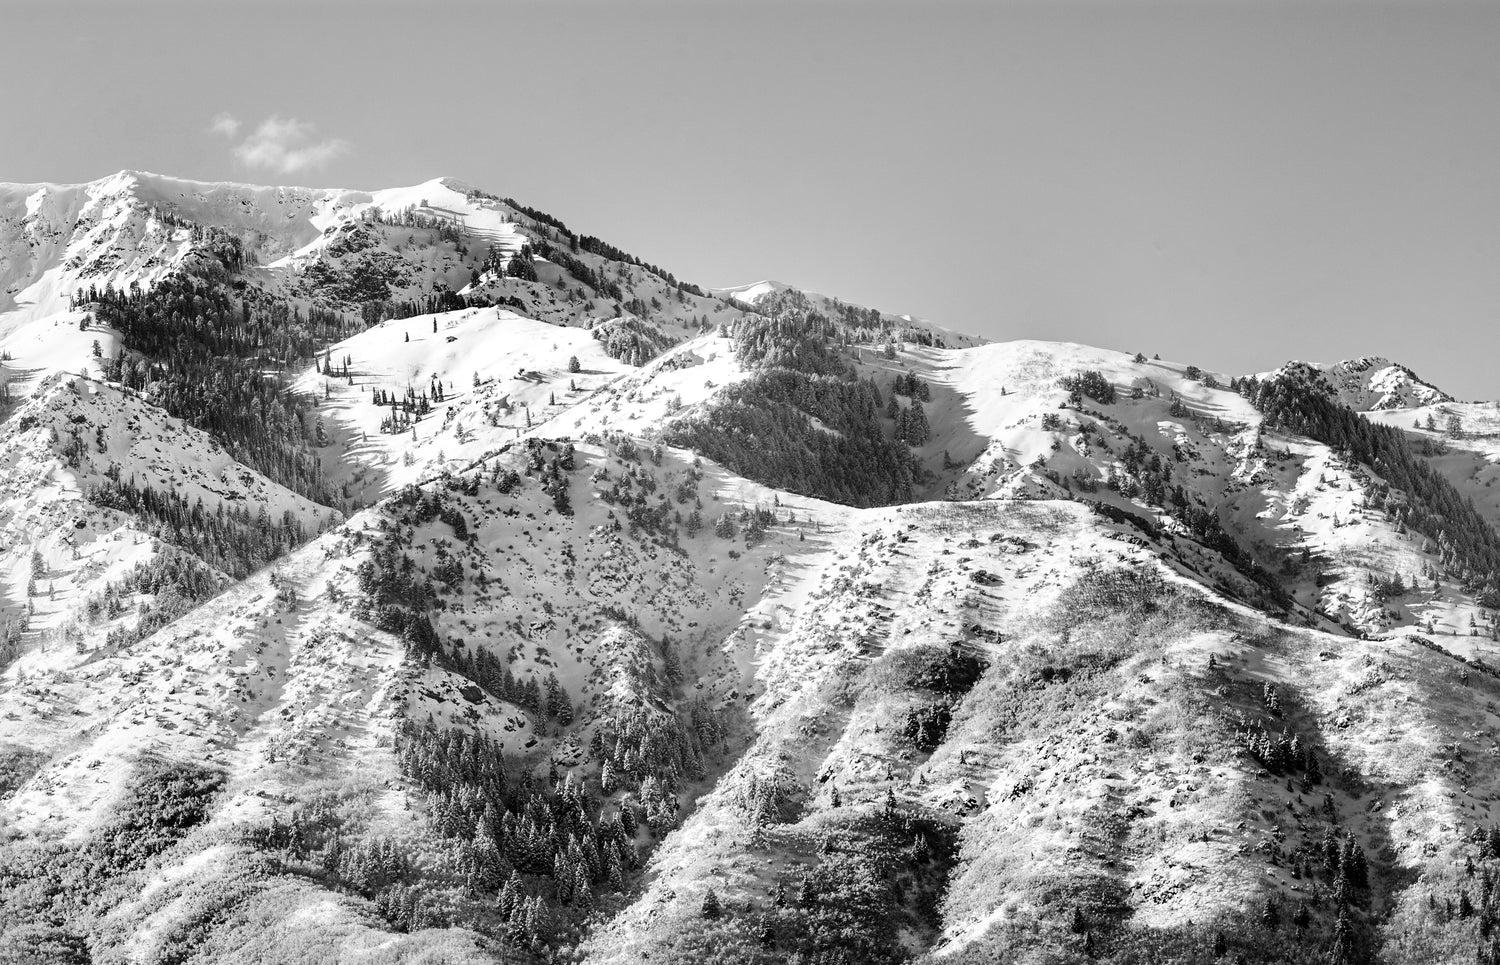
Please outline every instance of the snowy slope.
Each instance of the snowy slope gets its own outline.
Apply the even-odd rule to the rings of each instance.
[[[1449,756],[1494,753],[1485,729],[1493,714],[1468,698],[1448,659],[1406,642],[1356,646],[1343,637],[1274,629],[1252,610],[1220,607],[1193,582],[1177,579],[1123,531],[1067,504],[991,501],[858,512],[762,668],[757,740],[656,857],[642,896],[588,942],[589,961],[690,960],[725,942],[756,939],[769,921],[775,948],[801,947],[799,885],[833,863],[860,862],[885,813],[933,814],[927,836],[956,835],[945,884],[937,933],[900,898],[879,911],[892,940],[945,957],[979,950],[978,959],[1070,947],[1067,916],[1076,903],[1095,916],[1129,908],[1110,940],[1160,951],[1207,942],[1199,923],[1257,913],[1268,899],[1290,910],[1317,888],[1284,857],[1313,843],[1331,813],[1357,841],[1392,842],[1376,861],[1381,875],[1431,874],[1434,889],[1455,871],[1455,826],[1494,817],[1500,799],[1493,773],[1444,773]],[[1259,718],[1314,740],[1327,760],[1358,769],[1364,779],[1291,794],[1238,744],[1230,722]],[[901,737],[907,714],[933,698],[909,674],[952,644],[991,661],[992,675],[961,696],[945,738],[927,752]],[[1076,581],[1097,573],[1123,574],[1137,594],[1080,622]],[[927,887],[928,866],[897,853],[874,871],[909,897]],[[703,933],[701,907],[710,888],[740,926]],[[1389,906],[1414,914],[1425,888],[1393,895]],[[1164,609],[1132,615],[1155,579]],[[1201,695],[1210,690],[1219,714],[1205,716]],[[1273,690],[1279,699],[1272,715],[1261,698]]]
[[[620,375],[628,367],[608,356],[587,330],[549,325],[503,309],[475,309],[386,321],[328,349],[328,357],[337,367],[335,375],[306,372],[296,388],[324,398],[324,417],[335,445],[329,450],[327,470],[331,479],[346,475],[362,495],[373,497],[447,469],[460,469],[509,442],[536,425]],[[433,398],[431,412],[398,431],[381,431],[390,408],[373,404],[376,391],[403,399],[408,389],[431,398],[434,384],[444,393],[441,401]],[[569,372],[569,361],[579,360],[579,372]]]
[[[232,459],[209,437],[116,388],[81,378],[54,376],[7,420],[0,434],[0,463],[6,481],[0,491],[0,593],[6,626],[25,626],[18,638],[18,657],[0,672],[0,715],[10,721],[7,741],[51,753],[71,739],[79,723],[60,713],[58,684],[73,684],[79,671],[119,649],[109,644],[110,633],[133,630],[145,610],[162,602],[150,591],[135,591],[120,614],[96,611],[107,589],[139,566],[151,567],[194,554],[193,543],[181,540],[162,519],[102,504],[89,494],[115,480],[139,489],[172,494],[212,515],[224,511],[246,514],[246,519],[293,519],[311,535],[339,520],[337,514],[273,483]],[[197,562],[220,587],[230,582],[229,576],[215,565]],[[147,682],[146,692],[156,694],[156,683]]]
[[[923,450],[936,470],[941,453],[960,468],[947,483],[949,496],[1059,495],[1059,482],[1089,500],[1113,504],[1156,521],[1173,534],[1173,521],[1136,491],[1128,495],[1108,488],[1113,473],[1127,471],[1122,456],[1129,447],[1153,454],[1172,470],[1192,503],[1209,510],[1258,564],[1277,575],[1305,616],[1326,629],[1325,620],[1371,634],[1420,628],[1443,635],[1447,645],[1466,655],[1473,652],[1470,618],[1485,628],[1489,622],[1459,585],[1445,578],[1434,591],[1398,600],[1381,600],[1368,581],[1400,572],[1408,580],[1438,564],[1435,548],[1366,508],[1366,492],[1381,479],[1370,467],[1349,465],[1321,442],[1265,431],[1258,411],[1228,387],[1229,375],[1206,373],[1188,379],[1188,366],[1066,343],[1018,341],[959,351],[915,348],[889,369],[911,368],[934,386],[928,416],[936,429]],[[1081,406],[1070,406],[1058,379],[1088,370],[1100,372],[1116,391],[1117,401],[1106,406],[1086,397]],[[1222,566],[1191,564],[1210,583],[1222,577]],[[1047,417],[1058,419],[1057,428],[1043,428]]]
[[[1434,936],[1434,909],[1458,900],[1464,858],[1494,864],[1466,832],[1495,823],[1495,682],[1482,665],[1498,623],[1428,541],[1373,507],[1381,474],[1312,439],[1271,430],[1226,374],[1059,341],[989,342],[769,281],[706,293],[523,206],[448,178],[378,192],[209,184],[126,171],[86,185],[0,185],[0,415],[0,603],[16,657],[0,668],[1,896],[33,901],[34,847],[87,858],[150,761],[203,767],[222,778],[201,826],[139,867],[106,872],[119,892],[69,925],[115,961],[184,961],[785,960],[834,927],[864,960],[1142,960],[1143,951],[1194,961],[1223,929],[1238,955],[1270,903],[1311,909],[1311,929],[1262,937],[1283,958],[1324,953],[1337,914],[1321,844],[1325,830],[1364,849],[1373,883],[1354,897],[1360,940],[1400,961],[1474,960],[1462,915]],[[103,377],[102,361],[130,347],[69,303],[90,286],[129,289],[200,269],[291,310],[337,312],[344,337],[289,372],[287,388],[317,401],[306,422],[326,479],[360,510],[346,519],[236,463],[218,442]],[[930,437],[912,450],[919,502],[859,511],[775,488],[661,441],[676,420],[712,417],[726,390],[758,375],[736,357],[735,326],[794,304],[849,326],[832,357],[879,391],[885,438],[918,401],[894,380],[917,376]],[[1335,400],[1404,431],[1491,520],[1500,520],[1500,418],[1492,404],[1461,404],[1388,359],[1362,358],[1303,370]],[[472,789],[411,746],[411,728],[431,725],[443,745],[480,736],[502,753],[508,823],[462,816]],[[489,845],[514,858],[529,834],[570,862],[523,868],[526,896],[551,903],[545,938],[520,936],[475,855]],[[1322,754],[1320,779],[1265,758],[1258,728]],[[400,875],[340,865],[339,847],[410,856]],[[136,577],[179,565],[203,577],[191,602]],[[601,859],[596,831],[627,811],[641,820]],[[1062,384],[1088,372],[1113,391],[1108,401]],[[569,898],[574,865],[596,890]],[[1377,584],[1395,573],[1408,589],[1390,597]],[[0,900],[0,953],[12,925]]]

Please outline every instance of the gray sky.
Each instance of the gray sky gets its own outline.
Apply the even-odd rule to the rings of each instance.
[[[407,3],[0,3],[8,95],[0,136],[0,181],[86,181],[126,167],[206,179],[384,188],[447,174],[532,204],[701,285],[729,285],[770,277],[996,338],[1039,337],[1139,350],[1231,372],[1269,368],[1285,360],[1387,354],[1462,397],[1500,397],[1492,369],[1500,344],[1500,3],[1273,0],[840,3],[686,2]]]

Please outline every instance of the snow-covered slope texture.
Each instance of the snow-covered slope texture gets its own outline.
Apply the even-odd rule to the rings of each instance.
[[[1493,820],[1500,786],[1483,756],[1494,751],[1476,689],[1495,694],[1496,682],[1410,640],[1373,644],[1273,627],[1255,613],[1222,605],[1160,567],[1124,527],[1096,523],[1076,504],[996,501],[862,511],[761,669],[757,740],[653,860],[650,886],[586,945],[587,961],[1018,961],[1327,961],[1349,952],[1391,962],[1460,961],[1486,940],[1477,925],[1442,911],[1477,876],[1494,873],[1494,853],[1468,829]]]
[[[224,265],[255,287],[305,306],[311,302],[376,321],[427,308],[500,303],[545,322],[615,328],[612,355],[642,361],[652,341],[662,344],[743,314],[744,308],[728,298],[710,295],[591,236],[579,236],[551,216],[446,179],[376,192],[196,182],[124,170],[108,178],[80,185],[0,184],[0,341],[23,372],[79,371],[89,363],[92,338],[36,347],[36,326],[60,322],[76,326],[83,314],[71,308],[89,290],[148,288],[173,274]]]
[[[293,952],[333,957],[390,934],[464,924],[466,938],[438,930],[413,943],[415,949],[550,946],[566,941],[597,904],[614,905],[645,854],[675,826],[744,732],[755,657],[791,575],[815,566],[844,510],[803,500],[742,503],[740,483],[618,436],[577,445],[530,439],[468,471],[403,491],[145,639],[67,670],[37,669],[27,675],[28,694],[7,716],[28,734],[45,713],[67,731],[53,746],[25,748],[31,773],[0,807],[26,843],[7,853],[16,874],[0,883],[5,913],[63,919],[52,935],[127,958],[230,954],[248,933],[264,946],[249,961],[285,961]],[[118,824],[139,793],[169,797],[186,785],[200,798],[192,821],[138,844]],[[104,853],[97,878],[59,898],[52,894]],[[295,907],[295,920],[273,931],[268,921]],[[505,777],[484,777],[480,761],[501,767]]]
[[[1473,654],[1471,631],[1488,637],[1492,622],[1477,603],[1492,567],[1481,554],[1456,556],[1441,546],[1444,523],[1430,514],[1434,493],[1418,471],[1419,449],[1381,453],[1330,432],[1266,418],[1260,381],[1231,379],[1192,366],[1061,343],[1011,342],[959,352],[919,349],[904,363],[923,383],[931,435],[918,456],[946,484],[949,498],[989,495],[1072,496],[1126,511],[1156,527],[1168,553],[1214,584],[1223,568],[1200,556],[1192,541],[1217,551],[1269,593],[1261,604],[1306,613],[1370,633],[1416,628],[1442,634],[1456,651]],[[1291,368],[1286,378],[1310,371],[1305,394],[1338,405],[1318,370]]]
[[[231,459],[212,439],[114,387],[77,377],[54,376],[0,427],[0,465],[6,481],[0,491],[0,529],[6,543],[2,563],[5,636],[0,648],[0,715],[11,721],[4,740],[34,751],[64,741],[75,723],[59,715],[48,684],[131,644],[327,527],[339,521],[338,515],[278,486]]]
[[[1480,601],[1495,575],[1487,550],[1455,552],[1444,546],[1445,525],[1429,503],[1439,496],[1413,468],[1419,460],[1411,448],[1381,456],[1322,431],[1269,422],[1258,407],[1260,380],[1241,380],[1180,364],[1066,343],[1018,341],[955,349],[917,343],[854,343],[850,329],[794,304],[771,317],[738,322],[730,336],[694,344],[691,360],[728,359],[729,368],[699,382],[693,368],[652,367],[636,397],[674,396],[675,380],[716,387],[667,417],[666,438],[771,485],[856,505],[903,502],[925,495],[950,499],[1009,497],[1081,499],[1134,519],[1175,565],[1229,594],[1319,627],[1369,633],[1416,630],[1438,634],[1465,656],[1494,628]],[[1308,371],[1307,391],[1338,405],[1320,370],[1292,368],[1286,377]]]
[[[1500,404],[1489,402],[1464,403],[1450,401],[1433,404],[1363,413],[1370,421],[1390,426],[1406,433],[1426,461],[1439,471],[1470,500],[1493,526],[1500,526]]]
[[[1063,342],[990,342],[774,282],[708,291],[533,207],[447,179],[377,192],[207,184],[127,171],[91,184],[0,186],[0,962],[674,962],[1488,962],[1499,872],[1490,647],[1500,628],[1494,406],[1458,403],[1399,365],[1371,358],[1242,377]]]

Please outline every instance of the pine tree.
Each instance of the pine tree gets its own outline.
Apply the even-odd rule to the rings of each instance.
[[[1355,960],[1354,935],[1353,925],[1350,921],[1347,907],[1341,907],[1338,918],[1335,925],[1332,944],[1328,960],[1330,965],[1353,965]]]
[[[704,918],[713,919],[720,917],[722,909],[719,899],[714,889],[710,887],[705,896],[702,905],[702,914]]]
[[[510,874],[500,892],[497,901],[498,911],[501,917],[509,919],[517,906],[518,902],[522,901],[521,894],[521,881],[518,873],[513,869]]]
[[[573,903],[582,908],[586,909],[592,907],[592,892],[590,880],[585,867],[581,864],[575,867],[573,887]]]
[[[930,435],[930,428],[921,402],[914,399],[907,414],[905,439],[911,446],[921,446],[926,444]]]

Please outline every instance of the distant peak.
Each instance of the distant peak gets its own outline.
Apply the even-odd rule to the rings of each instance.
[[[1454,401],[1452,396],[1422,379],[1411,369],[1382,356],[1371,355],[1330,363],[1289,362],[1281,371],[1299,371],[1317,374],[1332,393],[1344,404],[1357,411],[1372,411],[1429,406]]]
[[[770,279],[764,279],[753,283],[732,287],[713,289],[718,293],[727,295],[743,303],[752,305],[768,294],[793,289],[793,285]]]

